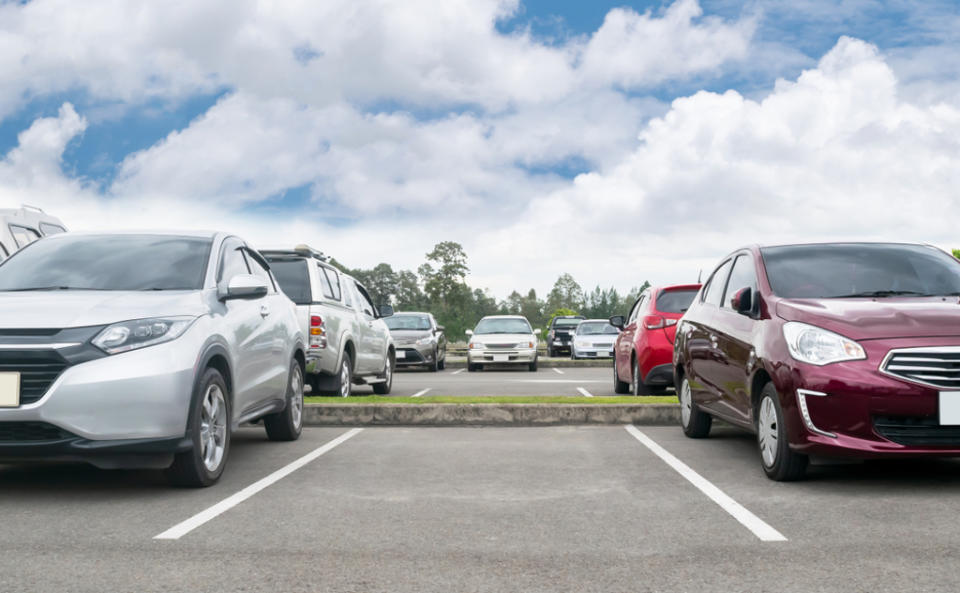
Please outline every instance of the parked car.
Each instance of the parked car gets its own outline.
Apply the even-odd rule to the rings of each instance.
[[[0,265],[0,462],[34,460],[85,461],[102,468],[164,468],[174,484],[208,487],[221,477],[229,455],[231,434],[240,424],[262,420],[270,440],[295,440],[300,436],[303,404],[304,340],[296,321],[293,303],[277,289],[265,260],[240,238],[220,233],[68,234],[45,238],[23,248]]]
[[[19,249],[43,237],[66,232],[66,227],[58,218],[48,215],[41,209],[30,206],[23,206],[18,209],[0,209],[0,263]]]
[[[810,456],[879,457],[960,456],[960,262],[932,246],[888,243],[833,243],[743,248],[724,258],[682,320],[675,351],[675,373],[682,406],[682,426],[688,437],[707,437],[713,416],[757,433],[761,464],[767,476],[778,481],[802,478]]]
[[[554,357],[563,354],[570,354],[574,334],[578,325],[586,317],[579,315],[573,316],[558,316],[553,318],[547,332],[547,352],[549,357]]]
[[[539,329],[534,330],[524,316],[500,315],[483,317],[473,331],[467,329],[468,341],[468,372],[482,370],[485,364],[526,364],[531,372],[537,371],[538,356],[537,349]]]
[[[398,367],[405,366],[425,366],[434,372],[444,369],[446,356],[447,343],[443,326],[439,326],[432,314],[419,312],[404,312],[395,314],[384,321],[392,334],[396,348],[396,363]]]
[[[395,348],[390,332],[383,320],[394,313],[389,305],[377,308],[365,287],[352,277],[337,270],[322,253],[304,245],[288,250],[262,250],[283,290],[296,304],[297,316],[302,332],[309,337],[306,358],[306,377],[313,393],[349,397],[353,385],[370,384],[376,394],[388,394],[391,390],[396,359]]]
[[[575,360],[581,358],[608,358],[613,356],[614,343],[619,333],[618,329],[610,324],[607,319],[592,319],[580,322],[576,328],[571,347],[571,358]]]
[[[700,283],[649,288],[641,293],[633,305],[628,316],[615,316],[610,318],[610,323],[622,331],[616,340],[613,379],[615,392],[621,394],[648,395],[665,392],[668,387],[673,385],[673,356],[676,325],[695,297],[700,288]]]

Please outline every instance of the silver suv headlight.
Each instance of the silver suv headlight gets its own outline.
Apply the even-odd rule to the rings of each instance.
[[[109,354],[116,354],[171,341],[177,338],[195,321],[196,317],[188,316],[143,319],[122,322],[110,325],[99,333],[92,341],[94,345]]]
[[[836,333],[811,325],[799,322],[788,322],[783,325],[783,333],[791,356],[799,361],[820,366],[842,361],[866,359],[866,354],[862,347],[856,342]]]
[[[419,346],[431,345],[435,343],[435,339],[433,336],[429,336],[417,340],[415,344]]]

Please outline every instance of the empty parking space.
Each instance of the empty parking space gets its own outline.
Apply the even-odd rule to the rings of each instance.
[[[526,368],[492,367],[479,372],[467,372],[462,369],[449,369],[435,373],[416,369],[404,370],[395,375],[391,396],[410,397],[428,388],[430,396],[582,396],[581,388],[596,396],[614,396],[610,369],[605,367],[565,368],[561,369],[540,367],[537,372],[531,372]],[[372,388],[361,386],[354,390],[355,395],[372,395]]]
[[[687,440],[676,427],[640,427],[654,449],[620,426],[529,428],[367,428],[347,439],[350,429],[311,428],[298,443],[268,443],[256,427],[238,433],[228,471],[219,485],[205,490],[172,490],[151,472],[107,472],[67,465],[26,468],[0,467],[0,506],[5,511],[4,537],[0,542],[0,591],[100,591],[108,573],[115,590],[382,591],[734,590],[821,591],[948,591],[960,574],[953,561],[953,518],[960,509],[960,474],[957,462],[887,463],[815,467],[806,483],[771,483],[761,474],[752,438],[720,426],[708,440]],[[154,536],[229,498],[331,442],[339,443],[172,541],[153,540]],[[659,447],[788,540],[765,541],[654,450]]]

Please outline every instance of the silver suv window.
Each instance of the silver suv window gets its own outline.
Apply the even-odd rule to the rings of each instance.
[[[236,239],[227,239],[223,244],[221,260],[219,265],[217,278],[218,282],[223,281],[229,281],[233,276],[251,274],[242,251],[243,247],[242,242]]]
[[[335,300],[341,300],[341,286],[338,272],[320,265],[321,274],[327,281],[330,285],[331,291],[331,297]]]
[[[22,248],[40,238],[39,233],[33,229],[17,225],[9,225],[9,229],[14,238],[16,243],[19,248]]]
[[[322,266],[318,264],[317,265],[319,271],[318,276],[320,280],[322,292],[326,298],[331,299],[339,300],[339,294],[336,298],[328,273],[328,271]]]

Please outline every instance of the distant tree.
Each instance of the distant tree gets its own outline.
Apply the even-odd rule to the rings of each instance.
[[[385,263],[380,263],[371,270],[356,270],[354,273],[355,277],[366,287],[377,305],[390,304],[394,303],[397,292],[398,279],[391,266]]]
[[[952,251],[952,255],[956,258],[960,259],[960,249],[953,249]]]
[[[462,291],[465,286],[465,277],[469,269],[466,263],[467,257],[461,245],[455,242],[447,241],[437,244],[431,252],[426,255],[427,262],[418,269],[423,280],[425,292],[432,302],[440,302]]]
[[[555,309],[546,321],[543,327],[543,336],[545,337],[547,332],[552,324],[554,319],[557,317],[572,316],[581,315],[576,311],[571,309],[565,308],[558,308],[560,309]]]
[[[578,310],[583,306],[584,300],[584,296],[582,288],[570,274],[564,273],[558,278],[548,296],[546,305],[548,311],[562,308]]]
[[[420,281],[415,273],[407,270],[402,270],[396,274],[395,301],[396,307],[400,310],[412,311],[422,309],[426,307],[426,301],[425,296],[420,286]]]

